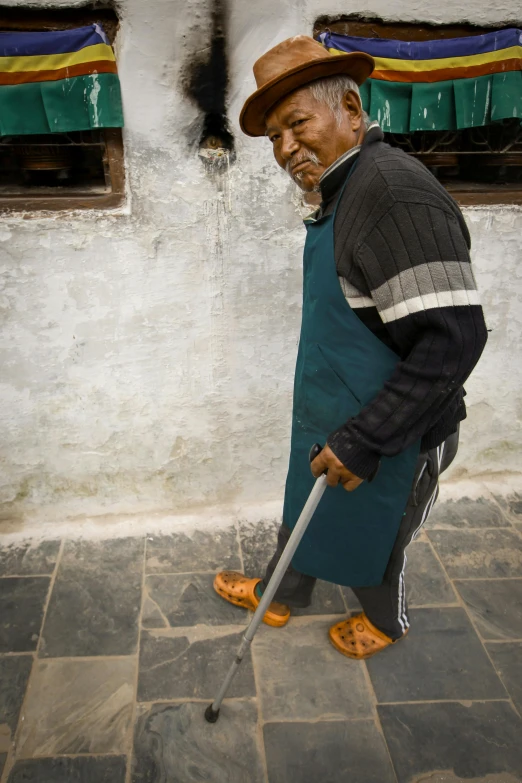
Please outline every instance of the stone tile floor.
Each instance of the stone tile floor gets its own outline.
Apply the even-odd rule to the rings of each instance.
[[[321,582],[311,608],[297,613],[285,629],[261,628],[223,707],[219,723],[209,726],[202,717],[230,664],[248,617],[216,596],[211,587],[214,572],[222,567],[242,569],[255,576],[274,547],[275,523],[240,524],[221,531],[96,541],[49,541],[0,547],[0,783],[375,783],[452,783],[459,781],[522,783],[522,501],[517,495],[510,499],[466,499],[437,506],[420,538],[410,546],[406,576],[411,610],[411,631],[407,639],[365,663],[346,660],[329,645],[326,629],[341,616],[358,608],[352,591]]]

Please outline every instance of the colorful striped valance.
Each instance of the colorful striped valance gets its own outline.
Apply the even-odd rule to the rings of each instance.
[[[97,23],[86,27],[52,32],[26,32],[0,33],[0,135],[39,134],[74,131],[105,127],[123,127],[123,119],[120,87],[113,50],[102,28]]]
[[[522,118],[522,30],[509,29],[503,31],[462,38],[416,42],[346,36],[327,32],[319,36],[324,46],[332,53],[363,51],[375,57],[376,67],[371,79],[361,86],[362,105],[372,118],[379,121],[385,132],[405,133],[421,130],[449,130],[486,125],[507,118]]]

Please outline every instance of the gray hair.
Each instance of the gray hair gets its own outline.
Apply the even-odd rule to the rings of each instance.
[[[353,91],[360,97],[360,92],[357,83],[350,77],[346,75],[335,75],[319,79],[312,82],[304,88],[309,90],[314,98],[319,102],[327,104],[336,118],[338,125],[340,125],[342,121],[341,103],[343,98],[347,91]],[[367,130],[371,122],[367,113],[363,110],[362,114],[365,127]]]

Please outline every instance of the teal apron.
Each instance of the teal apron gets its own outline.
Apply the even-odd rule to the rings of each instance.
[[[399,360],[398,356],[375,336],[352,311],[342,291],[336,269],[333,234],[335,213],[306,223],[307,235],[304,252],[303,313],[294,387],[291,451],[282,522],[290,528],[294,527],[315,481],[310,471],[308,454],[313,443],[325,444],[328,435],[372,401],[392,374]],[[292,561],[294,568],[302,573],[342,585],[357,587],[381,584],[411,489],[420,445],[419,441],[395,457],[382,457],[379,471],[371,483],[365,482],[349,494],[341,485],[326,490]]]

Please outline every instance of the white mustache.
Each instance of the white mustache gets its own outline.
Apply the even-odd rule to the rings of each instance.
[[[293,158],[289,160],[285,167],[286,172],[292,177],[294,177],[292,173],[294,168],[301,164],[308,161],[315,165],[319,165],[320,162],[316,155],[312,152],[303,154],[297,158]],[[298,172],[295,176],[296,178],[301,179],[302,177],[302,172]]]

